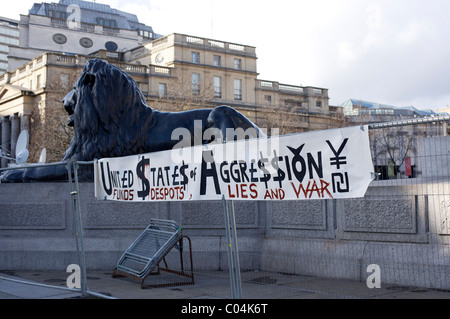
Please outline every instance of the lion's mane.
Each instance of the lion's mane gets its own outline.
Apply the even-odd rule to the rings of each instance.
[[[129,75],[117,68],[101,60],[94,59],[89,61],[84,68],[81,75],[74,86],[77,96],[76,106],[73,111],[74,135],[70,145],[66,151],[63,160],[74,159],[80,161],[88,161],[105,157],[126,156],[144,151],[146,131],[152,124],[152,109],[147,105],[144,97],[136,82]]]

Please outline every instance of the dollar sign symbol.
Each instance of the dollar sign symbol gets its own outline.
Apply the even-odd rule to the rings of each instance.
[[[145,159],[144,155],[141,160],[138,164],[136,168],[136,173],[138,177],[142,180],[142,191],[138,191],[137,193],[138,197],[142,198],[142,200],[146,200],[144,199],[149,195],[150,191],[150,185],[148,180],[145,176],[145,166],[150,164],[150,159]]]
[[[277,176],[274,176],[273,179],[274,181],[278,181],[279,183],[279,187],[282,188],[282,182],[284,179],[286,174],[280,169],[279,165],[279,161],[283,159],[281,156],[277,156],[277,154],[275,150],[274,151],[274,157],[271,161],[272,167],[275,168],[276,172],[277,172]]]
[[[264,158],[262,152],[260,152],[261,156],[261,158],[258,162],[258,166],[264,174],[263,177],[260,177],[260,181],[265,183],[266,190],[268,187],[268,181],[270,180],[271,176],[270,172],[265,168],[265,164],[263,163],[268,163],[268,158]]]
[[[186,172],[186,170],[189,166],[185,164],[184,159],[182,163],[183,164],[180,168],[180,172],[183,177],[183,181],[180,181],[180,185],[182,185],[184,190],[186,189],[186,186],[185,186],[188,182],[188,177],[185,172]]]

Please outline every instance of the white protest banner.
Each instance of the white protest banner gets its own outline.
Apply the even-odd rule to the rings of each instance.
[[[223,195],[227,200],[293,200],[355,198],[363,197],[372,179],[373,168],[370,150],[367,125],[273,137],[245,140],[216,144],[209,144],[117,158],[103,158],[96,163],[95,184],[96,197],[100,200],[129,201],[141,202],[205,200],[221,200]]]

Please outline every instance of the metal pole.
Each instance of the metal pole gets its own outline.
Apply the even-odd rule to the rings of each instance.
[[[82,292],[83,294],[87,294],[88,287],[87,286],[86,264],[85,260],[84,239],[83,233],[82,218],[80,200],[79,189],[78,170],[79,166],[77,162],[74,163],[75,167],[74,171],[75,179],[75,187],[77,203],[78,216],[79,234],[80,238],[81,256],[81,273],[82,271],[81,286]]]
[[[231,213],[230,219],[231,221],[231,225],[232,243],[234,256],[234,264],[235,278],[236,282],[235,284],[237,296],[238,300],[242,298],[241,284],[240,267],[238,249],[237,236],[235,218],[234,201],[229,201],[229,213]]]
[[[233,201],[226,201],[223,195],[222,199],[224,207],[224,214],[227,242],[227,246],[229,265],[230,276],[231,294],[231,298],[234,299],[238,298],[238,299],[242,298],[241,286],[240,267],[239,263],[238,250],[236,229],[235,220],[234,205]]]
[[[83,235],[82,222],[80,202],[79,198],[78,177],[78,165],[75,161],[74,163],[69,162],[66,167],[67,167],[69,180],[72,207],[74,223],[78,260],[81,271],[81,292],[83,297],[87,297],[87,282],[85,262],[85,256],[83,240]],[[74,166],[74,173],[75,181],[73,181],[72,176],[72,163]]]
[[[231,298],[235,300],[235,287],[234,272],[233,268],[234,268],[232,257],[232,251],[230,236],[230,222],[229,218],[227,202],[223,195],[222,200],[223,200],[224,212],[225,227],[226,233],[226,239],[228,256],[229,272],[230,279],[231,293]]]

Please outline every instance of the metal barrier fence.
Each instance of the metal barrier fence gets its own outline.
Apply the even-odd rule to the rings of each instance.
[[[23,169],[26,168],[36,168],[54,166],[65,166],[68,173],[68,181],[70,198],[74,229],[73,230],[73,234],[75,239],[78,262],[81,271],[80,282],[80,288],[58,287],[59,288],[76,292],[80,292],[82,297],[86,297],[89,295],[105,298],[109,298],[109,296],[105,296],[88,290],[87,283],[86,266],[84,248],[83,231],[83,227],[79,192],[78,171],[79,165],[91,165],[95,162],[70,161],[68,162],[62,162],[43,164],[32,164],[24,166],[13,167],[0,169],[0,172]],[[47,285],[37,284],[44,287]],[[3,278],[2,279],[7,280],[7,278]]]
[[[68,166],[69,174],[74,167],[74,178],[68,181],[73,222],[67,222],[66,227],[72,226],[82,278],[80,292],[85,296],[108,297],[87,288],[95,285],[97,279],[113,270],[114,262],[109,270],[99,265],[94,259],[104,258],[116,261],[127,246],[127,241],[144,229],[145,215],[177,219],[183,227],[184,232],[192,237],[194,269],[186,262],[184,271],[194,271],[195,285],[178,288],[143,289],[140,296],[146,298],[288,298],[369,298],[380,285],[386,293],[404,291],[413,292],[422,291],[439,292],[450,298],[450,139],[447,135],[447,117],[422,120],[373,124],[369,126],[372,156],[376,177],[363,199],[321,200],[290,202],[236,203],[234,208],[222,202],[190,204],[167,203],[153,206],[141,214],[142,206],[111,206],[141,221],[137,224],[127,220],[127,225],[111,226],[122,221],[116,212],[107,208],[111,215],[100,221],[94,220],[86,210],[97,212],[104,203],[83,203],[86,197],[79,194],[92,191],[89,185],[78,183],[76,166],[92,163],[58,164]],[[2,240],[9,244],[7,237],[21,236],[21,232],[0,222],[0,231],[6,231]],[[62,232],[58,227],[31,230],[27,236],[44,236],[39,232]],[[156,282],[173,281],[173,274],[165,273],[147,279]],[[167,262],[179,258],[174,251],[174,256],[168,253]],[[118,286],[128,279],[115,279]],[[11,240],[11,252],[17,243]],[[140,289],[138,284],[127,289]],[[235,209],[235,217],[228,214]],[[63,270],[61,276],[69,276]],[[26,226],[19,229],[29,231]],[[99,212],[96,218],[102,218]]]
[[[450,298],[450,139],[448,135],[448,123],[450,116],[434,117],[373,124],[368,125],[375,178],[363,199],[324,200],[307,203],[273,204],[268,205],[264,235],[259,237],[263,247],[257,252],[240,252],[240,258],[243,283],[262,284],[271,288],[270,298],[282,298],[295,290],[300,295],[310,293],[339,297],[363,298],[369,296],[372,288],[384,287],[394,291],[420,292],[431,291],[444,293],[446,298]],[[362,283],[365,290],[348,290],[346,294],[328,287],[313,285],[311,278],[348,279]],[[256,286],[254,291],[244,291],[243,296],[259,297],[260,287]],[[238,236],[245,236],[245,229],[238,229]]]

